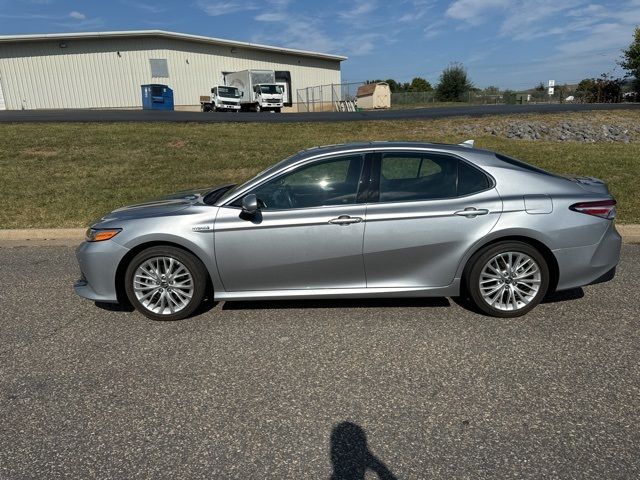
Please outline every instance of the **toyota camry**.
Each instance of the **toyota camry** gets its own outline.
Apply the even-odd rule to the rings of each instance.
[[[81,275],[74,288],[80,296],[99,302],[129,303],[152,320],[178,320],[194,314],[205,298],[219,301],[324,298],[464,296],[482,313],[499,317],[516,317],[531,311],[549,292],[575,288],[612,279],[619,259],[621,239],[614,226],[616,202],[603,181],[594,178],[556,175],[499,153],[473,148],[472,141],[457,145],[396,142],[373,142],[311,148],[282,160],[245,183],[177,193],[158,200],[117,209],[92,224],[77,252]]]

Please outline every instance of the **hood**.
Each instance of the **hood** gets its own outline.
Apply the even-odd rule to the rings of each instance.
[[[156,199],[141,203],[122,207],[112,211],[94,223],[116,220],[127,220],[172,215],[195,204],[212,204],[208,200],[210,196],[215,202],[215,197],[217,193],[223,193],[234,185],[221,186],[186,190],[162,196]]]

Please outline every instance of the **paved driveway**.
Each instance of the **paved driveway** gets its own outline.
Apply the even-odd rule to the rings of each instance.
[[[178,111],[108,110],[46,110],[0,111],[0,123],[27,122],[196,122],[218,123],[223,122],[252,122],[275,123],[298,122],[325,122],[370,120],[431,119],[465,116],[502,115],[542,113],[557,113],[577,111],[612,110],[640,110],[640,103],[622,103],[620,104],[542,104],[520,105],[464,105],[448,107],[423,108],[399,110],[386,110],[351,112],[308,112],[292,114],[278,114],[246,112],[240,113],[211,113]]]
[[[177,323],[154,323],[132,313],[104,310],[74,296],[70,286],[77,276],[71,248],[0,248],[0,478],[74,478],[269,479],[343,478],[348,479],[379,478],[594,478],[639,478],[640,462],[640,246],[625,246],[618,277],[612,282],[557,297],[522,319],[498,320],[473,314],[447,299],[335,301],[218,304],[200,316]]]

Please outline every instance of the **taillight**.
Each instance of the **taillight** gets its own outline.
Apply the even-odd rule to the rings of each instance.
[[[574,211],[607,219],[611,219],[615,218],[616,212],[616,201],[612,199],[612,200],[584,202],[573,204],[569,208]]]

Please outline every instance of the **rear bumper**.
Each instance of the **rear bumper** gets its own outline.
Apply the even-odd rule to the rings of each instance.
[[[116,271],[122,259],[129,250],[113,241],[106,241],[102,242],[84,242],[75,250],[82,277],[74,284],[74,291],[80,296],[94,301],[114,303],[118,302],[116,287]]]
[[[559,249],[553,251],[559,266],[559,278],[556,290],[564,290],[612,280],[615,274],[615,268],[619,262],[622,240],[612,221],[598,243],[593,245]]]

